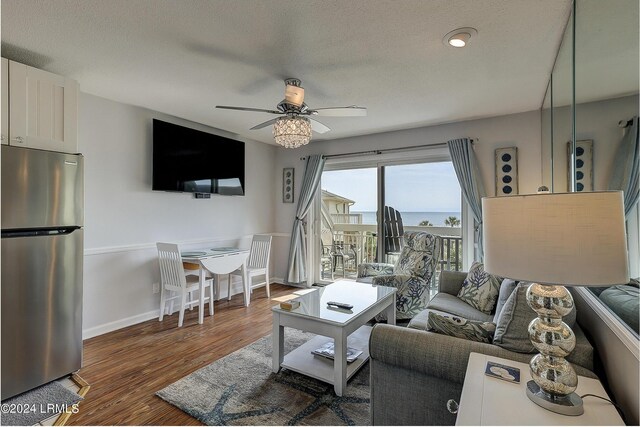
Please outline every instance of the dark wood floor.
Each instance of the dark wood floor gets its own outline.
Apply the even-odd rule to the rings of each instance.
[[[80,412],[70,417],[68,424],[75,425],[201,425],[198,421],[157,397],[155,392],[196,370],[271,333],[272,324],[271,309],[278,302],[267,299],[265,289],[261,288],[253,291],[250,307],[244,307],[242,295],[235,295],[231,301],[224,300],[214,303],[215,314],[211,318],[206,307],[204,324],[198,325],[198,308],[186,314],[183,328],[177,328],[178,314],[166,317],[160,322],[155,319],[84,341],[84,362],[80,374],[91,386],[86,398],[80,405]],[[275,298],[290,293],[296,289],[282,285],[271,285],[271,297]]]

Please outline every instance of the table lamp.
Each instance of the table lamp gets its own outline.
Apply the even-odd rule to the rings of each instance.
[[[532,282],[526,293],[528,305],[539,315],[529,324],[528,333],[533,345],[541,353],[534,355],[530,362],[532,381],[527,382],[527,395],[534,402],[547,410],[566,415],[580,415],[584,412],[581,398],[574,392],[578,383],[576,372],[565,358],[575,348],[575,334],[561,318],[570,312],[573,306],[572,296],[564,286],[605,286],[629,282],[628,261],[622,191],[601,192],[546,193],[518,196],[482,198],[484,241],[484,267],[487,272],[503,277]]]

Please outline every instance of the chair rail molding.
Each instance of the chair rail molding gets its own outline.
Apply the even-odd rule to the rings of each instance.
[[[126,245],[107,246],[84,249],[84,256],[89,256],[113,253],[127,252],[145,250],[156,250],[156,242],[151,242],[147,243],[143,243]],[[229,237],[205,238],[174,241],[177,243],[181,246],[187,246],[208,243],[213,243],[213,244],[239,240],[248,240],[250,243],[253,233],[237,237]],[[291,233],[255,233],[258,234],[267,234],[276,237],[289,237]],[[174,240],[170,239],[173,243]]]

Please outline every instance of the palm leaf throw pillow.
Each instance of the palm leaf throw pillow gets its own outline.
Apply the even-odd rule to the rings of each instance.
[[[467,275],[457,296],[459,298],[478,310],[482,311],[483,313],[490,314],[494,308],[498,297],[502,278],[494,276],[484,271],[484,267],[482,263],[478,262],[474,262],[469,270]]]

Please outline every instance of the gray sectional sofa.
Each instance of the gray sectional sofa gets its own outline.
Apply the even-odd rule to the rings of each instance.
[[[426,310],[414,317],[406,328],[379,323],[374,326],[370,339],[371,420],[373,425],[455,425],[456,416],[447,410],[447,400],[452,399],[459,402],[464,380],[469,354],[475,352],[528,363],[533,354],[515,352],[497,345],[467,340],[426,331],[428,311],[432,310],[449,313],[472,320],[493,321],[494,314],[486,314],[474,309],[456,296],[467,273],[443,271],[441,275],[439,292],[430,302]],[[578,375],[593,377],[593,349],[577,322],[572,328],[576,336],[576,348],[567,359],[572,362]]]

